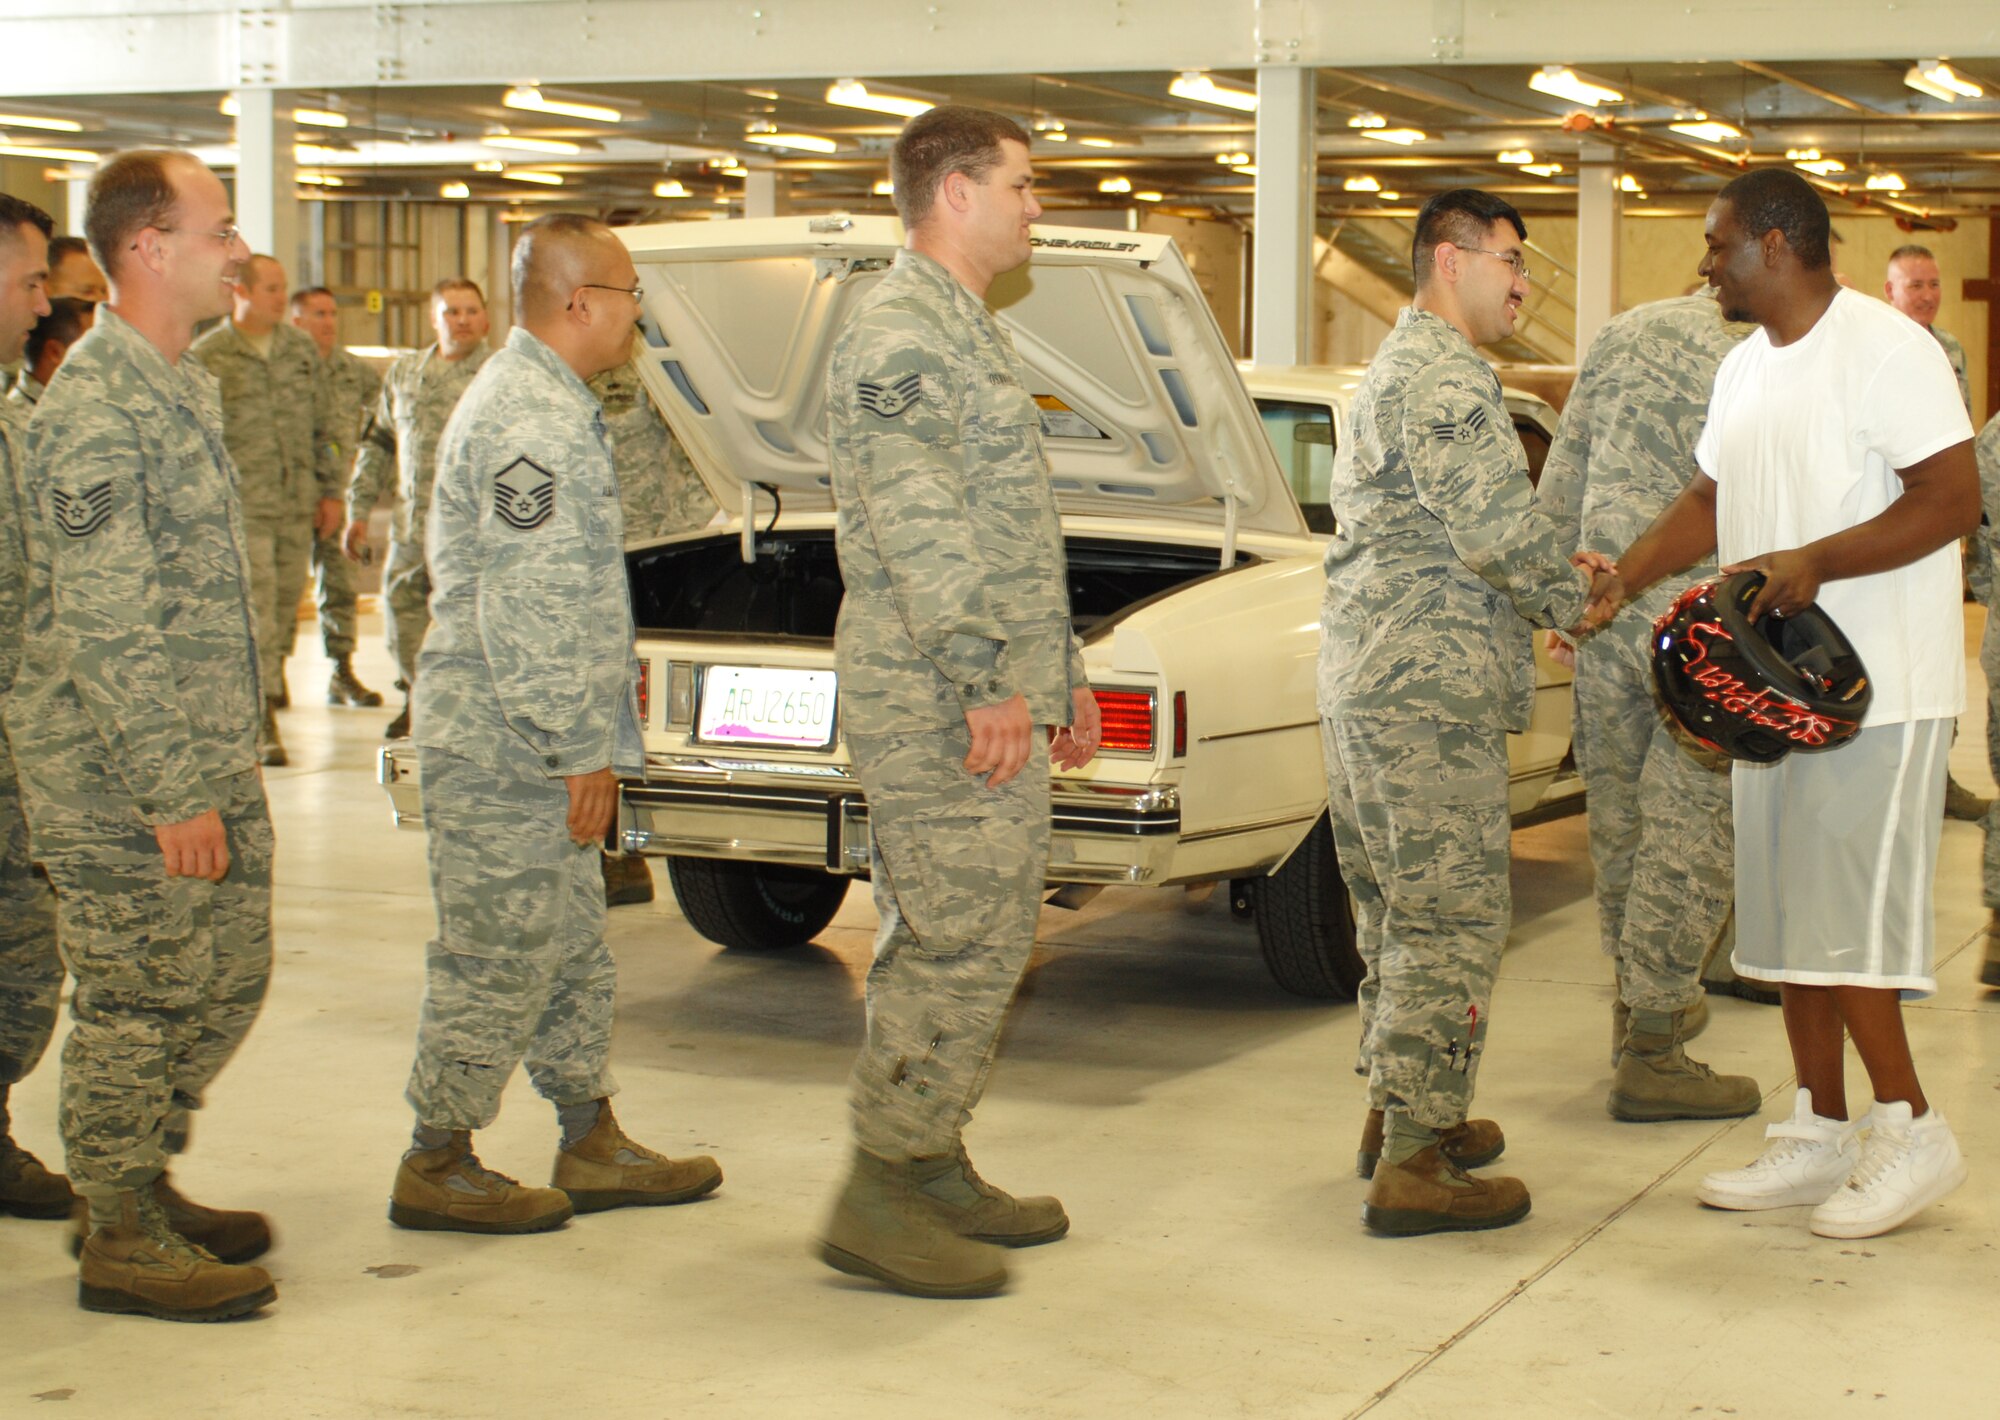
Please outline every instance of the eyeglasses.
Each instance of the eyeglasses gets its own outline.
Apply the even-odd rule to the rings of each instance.
[[[1510,266],[1519,280],[1526,281],[1530,279],[1531,270],[1524,256],[1518,252],[1500,252],[1477,248],[1459,247],[1460,250],[1487,255],[1501,260]]]
[[[232,224],[204,234],[219,243],[227,245],[243,240],[240,227]],[[165,226],[157,226],[153,229],[165,234],[185,230],[180,228]]]
[[[580,283],[579,289],[602,289],[616,291],[629,296],[636,302],[642,302],[644,293],[642,284],[637,284],[629,288],[599,283]],[[574,297],[567,307],[573,309],[574,305]]]

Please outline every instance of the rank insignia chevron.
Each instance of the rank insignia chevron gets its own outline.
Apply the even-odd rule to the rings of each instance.
[[[857,394],[861,406],[873,415],[886,420],[899,417],[915,403],[921,393],[922,377],[913,372],[887,385],[863,380],[857,384]]]
[[[108,523],[112,508],[112,485],[106,480],[74,495],[60,489],[51,490],[51,498],[57,525],[64,533],[73,538],[87,537]]]

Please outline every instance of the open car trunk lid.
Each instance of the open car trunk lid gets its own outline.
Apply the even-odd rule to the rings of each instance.
[[[987,301],[1011,335],[1040,408],[1053,486],[1063,512],[1126,518],[1158,518],[1295,535],[1308,531],[1194,276],[1169,237],[1037,226],[1033,261],[995,282]],[[825,378],[834,339],[902,246],[902,227],[893,217],[798,217],[621,227],[645,288],[640,367],[650,392],[718,503],[746,520],[771,517],[774,494],[788,510],[830,509]]]

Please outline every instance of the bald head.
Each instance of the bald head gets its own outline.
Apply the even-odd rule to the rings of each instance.
[[[594,219],[571,214],[553,214],[525,227],[514,253],[511,272],[516,308],[523,323],[532,327],[564,312],[578,289],[601,285],[629,287],[634,284],[630,256],[608,226]]]
[[[641,308],[639,285],[631,255],[606,224],[583,216],[556,214],[536,220],[523,231],[513,257],[512,280],[519,323],[558,354],[583,380],[630,359]]]

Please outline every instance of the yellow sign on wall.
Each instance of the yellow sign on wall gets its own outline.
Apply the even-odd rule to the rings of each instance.
[[[378,289],[371,289],[365,295],[365,308],[368,314],[380,314],[384,308],[384,299],[382,291]]]

